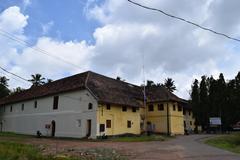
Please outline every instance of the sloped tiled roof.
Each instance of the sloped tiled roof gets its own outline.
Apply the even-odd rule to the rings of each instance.
[[[142,99],[143,97],[141,90],[139,87],[131,84],[114,79],[98,74],[91,72],[90,73],[87,82],[87,86],[98,98],[99,102],[109,103],[125,105],[132,106],[140,106],[138,99]]]
[[[183,99],[180,98],[174,94],[170,92],[165,88],[161,86],[153,86],[149,87],[146,87],[146,95],[149,102],[153,102],[168,101],[172,101],[183,102]]]
[[[79,74],[65,78],[51,82],[41,86],[33,87],[29,89],[23,91],[19,93],[14,94],[6,97],[0,100],[0,104],[5,104],[14,103],[27,100],[38,98],[50,95],[58,94],[64,92],[72,91],[74,90],[83,89],[85,86],[85,81],[87,76],[87,72],[85,72],[80,74]]]
[[[87,89],[95,96],[99,103],[109,103],[123,105],[140,107],[141,105],[139,101],[143,100],[143,88],[135,85],[114,79],[89,71],[79,74],[58,80],[38,87],[34,87],[16,94],[8,96],[0,100],[0,105],[8,104],[42,97],[76,90]],[[154,102],[170,100],[175,101],[181,102],[182,100],[175,95],[169,92],[163,87],[146,87],[146,94],[148,102]]]

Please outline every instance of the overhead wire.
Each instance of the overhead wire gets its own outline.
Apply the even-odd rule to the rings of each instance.
[[[0,66],[0,69],[7,73],[8,73],[16,77],[18,77],[18,78],[30,83],[32,82],[30,82],[26,79],[16,74],[11,72]]]
[[[7,76],[5,77],[13,79],[24,84],[28,84],[28,85],[30,84],[25,81],[21,80],[9,75],[10,74],[8,74],[4,72],[0,71],[1,74]]]
[[[224,37],[235,41],[240,42],[240,39],[233,37],[224,33],[219,32],[214,30],[210,28],[205,27],[201,25],[186,19],[173,15],[164,11],[160,9],[155,8],[143,5],[143,4],[138,3],[131,0],[127,0],[131,3],[135,5],[145,9],[154,11],[159,12],[165,15],[166,16],[182,21],[189,24],[197,27],[203,30],[210,32],[214,34],[219,35]]]
[[[81,67],[64,59],[62,57],[56,56],[51,53],[49,53],[49,52],[38,47],[34,47],[28,42],[17,37],[10,33],[6,31],[1,28],[0,29],[0,35],[1,35],[8,38],[9,39],[13,40],[17,42],[34,50],[48,56],[52,58],[54,58],[63,62],[69,65],[73,66],[78,69],[81,69]]]

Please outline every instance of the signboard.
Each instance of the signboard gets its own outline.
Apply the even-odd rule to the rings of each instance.
[[[210,120],[210,125],[221,125],[222,123],[221,122],[221,118],[219,117],[211,117]]]

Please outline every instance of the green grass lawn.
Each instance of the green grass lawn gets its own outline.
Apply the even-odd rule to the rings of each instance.
[[[172,137],[160,135],[152,135],[148,136],[146,135],[142,135],[140,136],[132,136],[126,137],[128,136],[124,137],[117,137],[109,138],[109,141],[120,142],[138,142],[153,141],[164,141],[171,138]]]
[[[227,135],[226,135],[212,138],[205,141],[205,143],[215,147],[223,149],[236,153],[240,153],[240,133],[235,133]]]
[[[113,150],[109,149],[100,148],[96,148],[81,150],[81,156],[68,156],[64,154],[52,155],[47,156],[42,155],[41,151],[34,146],[30,145],[23,144],[11,142],[0,142],[0,160],[127,160],[127,158],[121,156]]]
[[[0,142],[0,160],[53,160],[53,158],[51,157],[45,157],[39,153],[41,152],[39,151],[34,147],[30,145],[21,144],[12,142]]]

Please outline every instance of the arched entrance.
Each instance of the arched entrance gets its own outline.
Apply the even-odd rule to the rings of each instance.
[[[51,136],[54,137],[55,135],[56,126],[56,122],[53,120],[51,123]]]

